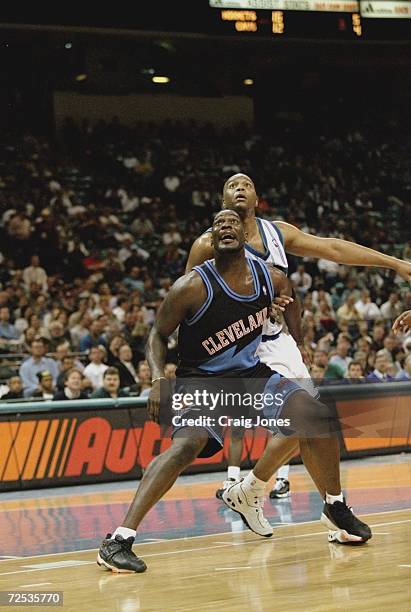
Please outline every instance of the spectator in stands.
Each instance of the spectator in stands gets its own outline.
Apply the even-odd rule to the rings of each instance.
[[[315,321],[317,329],[320,333],[332,332],[338,329],[336,322],[336,318],[333,312],[328,303],[324,300],[319,302],[318,309],[314,316]]]
[[[127,342],[126,338],[122,335],[116,333],[111,339],[109,343],[109,349],[108,347],[107,357],[106,361],[109,366],[115,366],[115,364],[118,360],[119,356],[119,350],[121,346]]]
[[[349,365],[346,376],[345,375],[345,380],[352,383],[355,382],[365,382],[363,365],[360,361],[352,360]]]
[[[131,290],[137,289],[142,292],[144,289],[144,282],[142,276],[141,268],[137,266],[133,266],[130,271],[128,276],[124,277],[123,283],[125,287]]]
[[[356,293],[353,292],[347,296],[346,300],[344,304],[338,308],[337,312],[337,316],[339,320],[354,321],[359,321],[362,317],[358,311],[355,306],[356,300]]]
[[[405,358],[403,370],[398,373],[396,377],[397,382],[398,381],[411,381],[411,354],[410,354]]]
[[[91,398],[111,398],[116,399],[117,397],[128,396],[128,393],[124,390],[120,389],[120,378],[118,370],[116,367],[110,367],[104,372],[103,379],[103,386],[97,389],[92,393]]]
[[[113,309],[113,313],[116,318],[120,324],[123,324],[125,319],[126,314],[128,311],[130,307],[130,303],[127,297],[123,296],[120,296],[117,300],[117,304],[115,308]]]
[[[313,360],[313,365],[320,366],[324,368],[325,374],[325,378],[329,379],[333,379],[337,380],[343,378],[344,374],[343,369],[336,364],[332,363],[329,363],[327,351],[321,349],[317,349],[314,353]]]
[[[361,350],[359,350],[354,353],[354,360],[355,362],[359,362],[362,368],[364,375],[370,373],[368,372],[367,361],[367,355],[369,354]]]
[[[100,345],[90,348],[88,357],[89,359],[89,364],[85,367],[83,373],[91,382],[93,386],[93,389],[97,389],[103,386],[103,378],[104,372],[110,367],[103,362],[106,356],[106,352],[104,346]]]
[[[75,360],[74,356],[70,354],[66,354],[61,358],[60,365],[60,372],[57,379],[56,387],[58,391],[63,391],[64,387],[66,375],[67,372],[75,367]]]
[[[297,291],[302,299],[303,299],[306,294],[312,285],[312,277],[305,270],[305,265],[301,264],[297,266],[297,271],[293,273],[290,277]]]
[[[394,361],[396,356],[400,349],[398,345],[399,344],[398,340],[395,335],[391,333],[384,337],[383,342],[383,348],[380,350],[385,353],[389,361]]]
[[[127,387],[128,388],[136,386],[139,381],[135,368],[132,361],[133,356],[132,351],[130,345],[126,344],[122,344],[119,349],[118,356],[119,354],[118,360],[115,364],[115,366],[118,370],[120,378],[120,387],[123,388]]]
[[[394,292],[391,292],[387,301],[382,304],[380,308],[381,313],[382,317],[386,320],[392,321],[396,319],[402,312],[403,308],[399,298],[398,294]]]
[[[23,384],[21,378],[18,376],[12,376],[8,381],[8,389],[9,389],[7,393],[1,397],[1,400],[13,400],[23,398]]]
[[[374,320],[380,319],[382,316],[380,310],[377,305],[371,301],[370,293],[368,289],[363,289],[360,295],[360,299],[355,303],[355,307],[357,311],[360,315],[365,321]]]
[[[28,267],[23,270],[23,278],[26,288],[29,289],[32,285],[32,283],[36,283],[40,288],[42,292],[47,292],[48,286],[48,279],[46,271],[40,265],[40,260],[38,255],[33,255],[31,258],[31,263]]]
[[[37,375],[39,372],[47,370],[51,373],[54,385],[57,381],[58,373],[58,367],[56,361],[51,358],[45,357],[46,349],[46,345],[43,338],[35,338],[32,342],[30,347],[31,353],[31,357],[24,361],[20,366],[19,373],[23,383],[25,397],[31,397],[34,391],[39,390],[39,385]]]
[[[50,372],[46,370],[47,371],[42,371],[37,374],[39,385],[38,389],[32,394],[32,397],[39,398],[46,400],[52,400],[54,396],[56,391],[54,385],[52,376]]]
[[[315,364],[313,363],[310,367],[310,374],[315,386],[320,386],[324,383],[325,377],[325,370],[326,370],[324,365],[319,363]]]
[[[57,346],[67,341],[67,339],[64,333],[64,327],[59,321],[55,320],[50,323],[49,328],[49,332],[50,336],[49,341],[49,350],[52,352],[56,352]]]
[[[82,337],[79,344],[80,352],[86,352],[93,347],[103,344],[105,344],[104,338],[102,336],[103,329],[102,328],[102,324],[100,318],[91,322],[88,334]]]
[[[389,372],[390,362],[384,352],[380,351],[376,355],[374,369],[366,378],[367,382],[389,382],[395,379],[388,373]]]
[[[87,311],[80,319],[72,328],[70,326],[70,332],[71,340],[73,348],[80,350],[81,341],[89,335],[89,328],[92,321],[92,317]]]
[[[378,323],[374,325],[372,332],[372,337],[371,350],[376,351],[374,352],[381,350],[383,347],[383,340],[385,336],[386,332],[385,327],[383,323]]]
[[[6,306],[2,306],[0,309],[0,339],[5,340],[17,340],[20,336],[14,325],[10,323],[10,309]]]
[[[349,337],[341,333],[337,341],[336,354],[331,357],[329,361],[331,365],[337,365],[342,371],[345,376],[349,365],[352,359],[348,354],[351,347],[351,342]]]
[[[139,384],[140,393],[140,397],[147,397],[149,393],[152,386],[151,381],[151,374],[149,366],[146,360],[141,360],[138,365],[138,372],[137,372]]]
[[[58,391],[54,396],[53,400],[68,400],[87,399],[88,397],[87,393],[82,389],[82,382],[83,376],[81,372],[74,367],[66,372],[65,379],[64,389],[62,391]]]

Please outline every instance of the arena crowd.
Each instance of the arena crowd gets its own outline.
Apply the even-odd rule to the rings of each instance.
[[[0,144],[0,394],[2,400],[24,398],[63,399],[149,394],[150,374],[143,350],[158,307],[174,280],[183,273],[191,243],[211,224],[212,216],[220,207],[224,179],[238,171],[251,175],[260,198],[259,215],[265,218],[285,220],[312,234],[350,240],[411,261],[410,224],[411,169],[409,143],[396,123],[364,124],[337,132],[326,129],[284,126],[274,134],[259,134],[242,125],[221,131],[209,124],[166,122],[159,125],[138,123],[134,128],[123,126],[117,118],[93,125],[85,119],[80,126],[68,118],[57,138],[11,133],[2,136]],[[311,375],[323,384],[411,380],[411,338],[390,333],[392,321],[404,310],[411,309],[411,293],[407,283],[390,270],[345,267],[325,260],[289,257],[290,274],[303,303],[306,345],[312,357]],[[167,375],[173,378],[177,361],[175,336],[169,342]]]

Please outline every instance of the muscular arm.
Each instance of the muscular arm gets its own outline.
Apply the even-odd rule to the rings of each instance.
[[[411,263],[396,258],[379,252],[369,248],[344,240],[332,238],[323,238],[314,236],[303,232],[294,226],[284,222],[276,222],[284,237],[285,249],[288,253],[299,256],[307,256],[317,258],[323,258],[338,263],[347,265],[368,266],[386,268],[394,270],[407,281],[411,282]]]
[[[284,273],[277,269],[270,267],[270,274],[276,295],[279,294],[291,296],[295,299],[292,303],[288,304],[284,311],[284,317],[290,333],[298,345],[303,343],[302,321],[301,314],[301,309],[299,300],[295,298],[291,281],[286,277]]]
[[[164,377],[164,368],[167,350],[167,342],[169,337],[183,320],[187,318],[197,310],[206,299],[206,291],[202,281],[195,271],[182,277],[175,282],[160,307],[156,317],[156,320],[149,335],[146,347],[146,356],[150,367],[152,379]]]
[[[199,237],[193,244],[191,248],[186,266],[186,273],[192,270],[194,266],[201,265],[205,261],[214,257],[214,253],[213,249],[211,245],[211,233],[209,232]]]

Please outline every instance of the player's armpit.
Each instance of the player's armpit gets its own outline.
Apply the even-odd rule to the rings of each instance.
[[[196,266],[200,265],[209,259],[213,259],[214,253],[211,242],[211,232],[208,232],[196,239],[191,248],[186,266],[186,273],[192,270]]]

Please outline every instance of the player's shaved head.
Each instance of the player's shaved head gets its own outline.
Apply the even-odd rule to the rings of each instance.
[[[224,184],[223,189],[223,195],[226,190],[228,184],[231,182],[241,178],[248,180],[254,187],[255,190],[255,186],[253,181],[248,175],[241,173],[236,173],[228,178]]]

